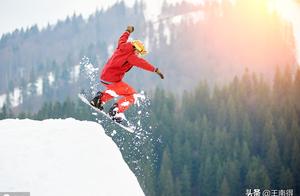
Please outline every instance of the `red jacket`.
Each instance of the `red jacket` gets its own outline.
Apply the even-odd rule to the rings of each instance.
[[[102,81],[111,82],[118,82],[122,80],[126,72],[128,71],[134,66],[153,72],[155,71],[155,67],[142,58],[140,58],[135,54],[133,46],[130,42],[127,42],[128,38],[130,34],[129,32],[125,31],[121,36],[119,40],[117,48],[114,52],[113,54],[105,65],[102,71],[100,78]]]

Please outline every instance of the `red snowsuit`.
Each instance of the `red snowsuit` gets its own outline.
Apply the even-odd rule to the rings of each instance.
[[[101,101],[105,103],[106,102],[117,96],[125,96],[118,100],[118,112],[121,113],[128,109],[130,105],[134,103],[134,97],[133,95],[137,92],[133,88],[124,82],[122,80],[126,72],[127,72],[134,66],[153,72],[155,71],[155,67],[143,59],[138,57],[135,52],[133,45],[129,42],[127,42],[130,33],[126,30],[119,39],[117,47],[113,54],[105,65],[102,71],[100,78],[101,81],[107,89],[104,91],[102,93]]]

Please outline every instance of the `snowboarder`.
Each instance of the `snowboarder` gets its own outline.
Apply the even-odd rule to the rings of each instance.
[[[159,75],[161,79],[164,79],[164,75],[160,71],[158,68],[156,68],[141,57],[147,54],[147,50],[145,48],[143,43],[139,40],[134,40],[128,43],[127,41],[130,35],[134,30],[134,26],[128,26],[126,30],[119,39],[118,44],[116,49],[105,65],[100,76],[100,80],[102,84],[106,87],[106,90],[97,93],[97,94],[90,102],[91,105],[100,109],[103,110],[103,105],[110,100],[115,97],[120,96],[124,96],[115,103],[112,106],[109,110],[109,114],[115,121],[120,123],[124,118],[124,112],[133,104],[135,100],[134,95],[136,93],[135,89],[126,83],[122,81],[125,74],[127,72],[134,66],[141,68],[148,71],[153,72]]]

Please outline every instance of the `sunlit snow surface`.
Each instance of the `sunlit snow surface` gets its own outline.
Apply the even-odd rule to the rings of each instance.
[[[142,190],[135,176],[124,161],[119,150],[113,141],[105,133],[103,129],[98,123],[71,119],[60,120],[47,120],[41,121],[8,119],[0,121],[0,155],[1,159],[0,166],[0,191],[11,192],[25,191],[30,192],[32,196],[42,196],[64,195],[81,196],[85,195],[92,196],[125,196],[144,195]]]

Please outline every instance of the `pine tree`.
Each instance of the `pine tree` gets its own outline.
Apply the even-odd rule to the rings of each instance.
[[[295,79],[294,77],[293,88],[293,96],[294,101],[293,101],[296,106],[297,111],[300,111],[300,102],[299,104],[300,96],[300,68],[298,68],[296,74]]]
[[[0,111],[0,120],[5,119],[5,115],[3,110],[3,106]]]
[[[240,141],[245,141],[249,148],[250,149],[252,149],[252,144],[253,138],[252,140],[253,135],[252,130],[253,132],[251,123],[249,117],[249,115],[247,113],[243,115],[241,127],[240,134]]]
[[[0,117],[2,117],[0,119],[3,119],[8,118],[8,110],[6,105],[5,103],[2,107],[1,111],[0,115],[1,113]]]
[[[231,96],[230,95],[227,103],[228,111],[227,115],[228,117],[228,131],[229,131],[232,138],[236,137],[238,134],[238,120],[239,122],[237,111],[237,107],[236,109],[237,104],[235,102],[234,98]]]
[[[174,186],[173,177],[171,171],[171,162],[168,150],[166,149],[163,154],[159,177],[159,191],[158,189],[159,195],[166,196],[174,195]]]
[[[280,171],[279,183],[279,187],[282,189],[294,189],[296,188],[295,185],[292,172],[291,172],[289,168],[286,168],[282,166],[281,170]]]
[[[224,196],[228,196],[232,195],[230,189],[230,187],[226,178],[227,177],[224,177],[221,184],[220,190],[218,195]]]
[[[63,117],[67,117],[74,116],[75,112],[74,108],[74,104],[69,97],[65,100],[65,101],[62,106],[63,113]]]
[[[215,181],[215,168],[213,167],[213,163],[210,156],[208,156],[210,155],[206,156],[205,162],[201,167],[199,172],[198,179],[200,180],[201,194],[201,195],[208,196],[213,195],[215,192],[215,185],[214,187]]]
[[[182,194],[181,193],[182,187],[181,183],[182,184],[179,178],[180,177],[176,177],[175,181],[175,185],[174,190],[175,188],[174,192],[174,196],[181,196]]]
[[[294,177],[295,181],[296,192],[300,191],[300,155],[299,157],[300,152],[299,141],[295,139],[293,143],[293,145],[291,155],[291,171]]]
[[[238,164],[237,161],[233,160],[229,160],[225,165],[226,170],[225,171],[226,180],[228,181],[229,189],[231,190],[231,194],[234,195],[238,195],[238,192],[239,194],[241,190],[240,173],[240,169]]]
[[[144,171],[144,175],[142,177],[143,186],[142,186],[145,193],[145,195],[153,196],[157,195],[155,193],[155,184],[154,180],[155,174],[153,168],[153,164],[151,160],[147,160],[144,166],[143,165]]]
[[[252,157],[250,163],[246,177],[245,186],[249,189],[259,188],[264,189],[270,189],[270,183],[271,183],[269,178],[268,173],[265,167],[259,159],[260,158],[254,157]]]
[[[278,187],[279,182],[278,181],[280,177],[281,160],[280,157],[278,145],[277,141],[274,135],[271,136],[271,141],[267,143],[268,147],[266,158],[266,164],[270,175],[272,188],[273,187]]]
[[[269,110],[270,111],[266,111],[266,113],[264,125],[263,132],[256,136],[257,137],[261,137],[261,141],[260,139],[258,139],[259,143],[255,144],[256,145],[260,147],[260,153],[261,151],[262,155],[266,155],[267,154],[268,146],[265,144],[267,144],[271,141],[273,133],[274,133],[273,118],[271,111]]]
[[[174,152],[172,154],[173,159],[172,157],[173,163],[172,161],[173,167],[173,172],[175,176],[176,176],[180,175],[182,167],[182,164],[183,166],[185,160],[183,158],[182,142],[183,136],[183,132],[177,132],[175,133],[174,134],[174,140],[172,145],[172,149],[174,149]]]
[[[191,176],[187,166],[186,165],[183,167],[183,171],[181,177],[181,195],[183,196],[187,196],[191,195]]]
[[[248,149],[248,144],[244,141],[242,145],[242,147],[240,157],[241,171],[240,169],[241,179],[241,184],[243,184],[244,185],[247,172],[248,167],[249,169],[250,159],[251,158],[250,155],[251,155],[250,152],[249,147]],[[247,187],[243,187],[244,189]]]
[[[283,94],[282,83],[282,74],[280,69],[277,65],[276,69],[273,85],[273,91],[276,104],[280,99],[282,94]]]

